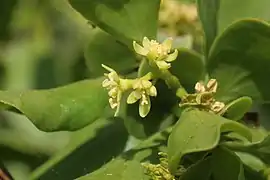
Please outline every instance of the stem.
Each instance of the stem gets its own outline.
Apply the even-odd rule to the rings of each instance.
[[[168,86],[175,91],[177,96],[181,98],[187,94],[188,94],[184,87],[181,84],[178,78],[172,74],[169,70],[160,70],[156,65],[154,62],[149,61],[150,69],[153,74],[157,77],[163,79]]]

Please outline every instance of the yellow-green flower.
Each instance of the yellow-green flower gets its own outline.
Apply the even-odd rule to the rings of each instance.
[[[159,43],[155,40],[150,40],[146,37],[143,38],[142,46],[137,43],[134,40],[133,42],[133,46],[135,51],[139,54],[145,56],[150,60],[155,62],[159,69],[164,70],[164,69],[168,69],[171,67],[171,63],[169,63],[173,61],[177,58],[178,52],[176,49],[171,54],[172,38],[170,38],[166,39],[163,43]]]
[[[141,117],[144,117],[149,113],[151,106],[150,96],[157,96],[157,91],[150,81],[143,79],[138,79],[137,82],[134,83],[133,86],[134,91],[131,92],[127,99],[127,103],[130,104],[132,104],[140,100],[139,107],[139,113]]]
[[[102,86],[108,90],[108,94],[110,98],[109,99],[109,103],[112,109],[113,109],[120,105],[119,104],[121,99],[122,93],[120,86],[120,79],[118,75],[114,70],[109,67],[102,64],[102,67],[109,71],[109,73],[105,73],[106,79],[102,82]]]
[[[217,80],[215,79],[210,79],[207,84],[206,86],[202,83],[204,82],[197,82],[195,86],[196,93],[198,93],[211,92],[216,93],[217,89]]]

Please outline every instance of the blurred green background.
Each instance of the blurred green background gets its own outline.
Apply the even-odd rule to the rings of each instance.
[[[79,14],[72,10],[66,0],[2,0],[0,3],[0,86],[2,90],[6,90],[23,91],[29,89],[44,89],[56,87],[87,78],[97,77],[102,74],[102,70],[95,68],[96,64],[89,64],[87,59],[96,58],[98,63],[99,53],[84,54],[85,48],[92,48],[93,52],[102,51],[102,47],[98,42],[108,40],[108,46],[120,46],[114,41],[99,35],[99,30],[83,19]],[[30,173],[37,169],[37,175],[39,171],[38,167],[45,162],[51,157],[69,146],[71,151],[79,144],[84,143],[91,135],[84,136],[88,128],[75,132],[63,132],[47,133],[39,131],[28,119],[21,115],[9,112],[1,112],[0,117],[0,168],[5,167],[12,175],[16,180],[27,179]],[[169,36],[175,37],[175,42],[174,46],[193,48],[198,51],[201,51],[201,44],[202,34],[195,7],[192,1],[183,1],[188,5],[181,6],[178,1],[168,0],[164,0],[164,4],[161,6],[160,17],[159,39]],[[117,51],[115,52],[108,52],[108,59],[126,52]],[[85,174],[87,170],[82,169],[81,172],[75,170],[75,174]],[[50,179],[54,176],[48,175],[42,179]],[[56,178],[58,171],[52,173]],[[137,66],[129,67],[132,71]],[[96,125],[97,129],[101,125]],[[90,152],[84,152],[85,155]],[[75,160],[70,160],[69,163]]]

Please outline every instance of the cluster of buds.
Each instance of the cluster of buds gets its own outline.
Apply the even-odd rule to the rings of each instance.
[[[160,164],[154,164],[146,163],[142,163],[142,165],[145,169],[146,170],[146,174],[153,180],[174,180],[179,179],[177,178],[186,171],[186,169],[182,167],[183,168],[179,168],[175,176],[171,174],[168,168],[168,161],[167,154],[162,152],[160,152],[159,155],[162,158],[159,158],[160,162]]]
[[[150,40],[146,37],[144,37],[142,42],[142,46],[140,45],[134,41],[133,42],[133,46],[135,51],[139,54],[146,57],[151,63],[155,63],[160,70],[166,70],[170,68],[171,67],[171,63],[170,62],[174,61],[177,57],[178,56],[178,52],[176,49],[171,53],[172,42],[172,38],[170,38],[166,39],[163,43],[159,43],[155,40]]]
[[[197,91],[193,94],[188,94],[183,97],[182,100],[179,105],[181,106],[179,107],[189,106],[193,106],[207,111],[217,113],[215,114],[219,114],[224,111],[225,106],[226,105],[222,102],[217,101],[214,97],[215,93],[216,93],[218,84],[217,83],[216,79],[210,79],[207,84],[206,86],[201,82],[196,83],[195,87],[195,91]]]
[[[130,94],[127,99],[127,104],[132,104],[140,100],[139,105],[139,113],[141,117],[145,117],[149,113],[151,106],[150,96],[157,96],[157,91],[155,87],[150,80],[151,80],[152,76],[151,73],[146,74],[146,75],[140,78],[132,79],[123,79],[118,75],[116,71],[109,67],[104,65],[101,66],[110,72],[104,74],[106,78],[101,85],[108,90],[109,102],[110,105],[112,109],[119,107],[123,92],[124,92],[130,89],[134,89],[133,90]]]

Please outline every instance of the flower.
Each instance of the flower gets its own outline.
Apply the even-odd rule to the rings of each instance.
[[[197,82],[195,86],[195,94],[189,94],[184,97],[180,103],[180,107],[187,106],[196,106],[207,111],[209,111],[213,112],[217,114],[222,114],[223,111],[221,111],[225,108],[225,104],[222,102],[217,101],[214,97],[215,92],[216,94],[218,84],[216,79],[210,79],[206,85],[206,86],[202,83],[204,82]]]
[[[197,82],[195,86],[195,90],[197,94],[198,93],[211,92],[216,93],[217,89],[217,84],[218,86],[216,79],[210,79],[207,84],[205,88],[205,84],[204,86],[203,82]]]
[[[157,96],[157,91],[155,87],[149,80],[141,79],[141,78],[136,80],[138,81],[134,83],[133,86],[134,91],[131,92],[127,99],[127,103],[130,104],[132,104],[140,100],[139,107],[139,113],[141,117],[145,117],[149,112],[151,107],[150,97],[148,96]]]
[[[144,37],[143,40],[142,44],[143,46],[140,45],[134,41],[133,42],[133,46],[135,51],[139,54],[145,56],[150,60],[154,61],[158,67],[158,68],[162,70],[169,69],[171,66],[170,62],[174,61],[177,57],[178,53],[179,52],[175,49],[173,53],[169,53],[171,52],[172,40],[172,38],[169,38],[165,40],[162,44],[160,44],[155,40],[150,40],[146,37]]]
[[[104,74],[107,78],[102,82],[102,86],[108,90],[108,94],[110,98],[109,99],[109,103],[112,109],[116,108],[120,103],[122,92],[120,86],[120,79],[118,75],[114,70],[107,66],[102,64],[102,67],[109,71],[109,73],[106,73]]]

